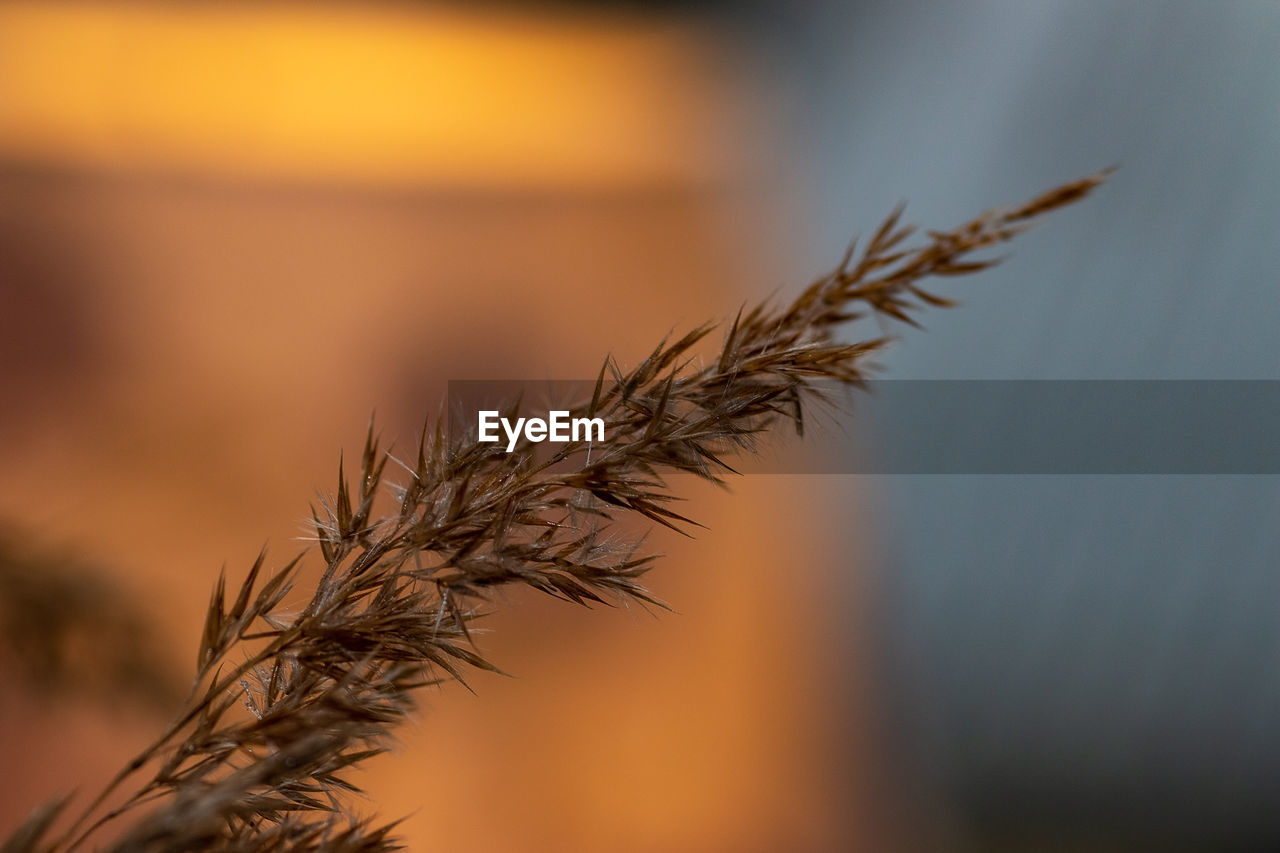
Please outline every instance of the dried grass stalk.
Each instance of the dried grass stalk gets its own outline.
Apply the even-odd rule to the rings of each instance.
[[[782,420],[802,432],[806,408],[821,397],[820,382],[859,387],[865,380],[865,357],[885,341],[840,342],[837,327],[868,312],[912,324],[914,311],[953,302],[922,287],[924,278],[975,273],[996,263],[973,253],[1006,242],[1042,215],[1080,199],[1105,179],[1102,173],[1054,189],[1021,206],[986,213],[948,232],[928,231],[920,246],[907,247],[917,229],[900,224],[901,208],[890,215],[860,250],[853,244],[837,267],[781,309],[762,304],[739,314],[725,334],[717,356],[698,366],[691,353],[714,326],[699,327],[673,343],[664,342],[630,372],[606,359],[591,398],[574,408],[573,415],[604,418],[604,442],[566,444],[550,459],[538,460],[527,442],[513,452],[466,437],[450,441],[439,424],[425,431],[389,512],[374,511],[389,461],[371,427],[353,485],[340,464],[336,496],[313,510],[315,536],[325,569],[301,613],[284,613],[280,604],[294,589],[300,557],[268,575],[261,555],[233,595],[219,578],[210,602],[197,654],[193,689],[182,713],[87,805],[56,840],[42,842],[59,806],[39,812],[10,838],[2,853],[78,850],[102,826],[125,814],[143,814],[108,849],[115,851],[383,851],[395,848],[388,826],[372,828],[344,814],[348,769],[385,749],[391,730],[413,709],[415,688],[493,666],[476,651],[469,629],[491,588],[520,583],[577,605],[625,599],[662,607],[640,582],[655,560],[612,528],[617,517],[634,514],[685,533],[695,522],[675,511],[666,476],[683,471],[720,484],[733,471],[728,462]]]

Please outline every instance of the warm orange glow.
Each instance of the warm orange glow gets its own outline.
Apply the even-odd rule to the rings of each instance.
[[[0,2],[0,277],[23,335],[0,366],[0,386],[26,394],[0,447],[0,520],[83,549],[154,611],[184,679],[219,564],[241,572],[268,540],[274,566],[291,556],[313,487],[331,488],[338,450],[363,436],[370,410],[396,448],[409,447],[451,378],[593,376],[606,352],[634,365],[663,335],[727,313],[777,283],[786,202],[759,191],[758,137],[737,128],[770,120],[765,96],[719,62],[711,40],[688,21],[446,11],[415,4],[74,2]],[[875,788],[847,768],[875,750],[840,691],[863,678],[841,640],[846,623],[861,624],[832,577],[857,573],[859,557],[828,543],[829,530],[852,524],[847,496],[798,478],[737,482],[734,496],[688,482],[686,512],[714,531],[692,542],[657,530],[644,547],[666,554],[652,586],[681,613],[652,620],[637,610],[585,611],[533,594],[496,597],[482,650],[517,679],[475,676],[476,698],[455,684],[421,692],[422,710],[398,732],[404,747],[352,777],[372,794],[354,810],[395,821],[411,850],[720,852],[839,849],[850,832],[864,841],[875,826]],[[167,722],[168,710],[132,712],[120,723],[95,706],[41,707],[41,696],[20,688],[0,691],[0,838],[40,801],[79,785],[79,807]]]
[[[91,3],[20,2],[0,5],[0,156],[118,168],[395,182],[588,185],[647,184],[705,179],[717,122],[724,119],[713,75],[691,73],[691,65],[709,64],[706,46],[684,32],[653,23],[574,19],[562,21],[405,8],[331,5]],[[679,115],[680,123],[655,124],[662,115]]]

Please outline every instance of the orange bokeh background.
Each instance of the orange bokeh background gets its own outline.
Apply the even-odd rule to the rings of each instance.
[[[374,408],[386,437],[407,445],[451,378],[589,377],[608,351],[633,364],[672,328],[687,328],[791,280],[785,175],[762,141],[770,99],[714,33],[686,18],[486,7],[484,12],[411,4],[4,3],[0,6],[0,289],[13,336],[2,368],[0,517],[49,547],[71,547],[110,571],[160,625],[176,669],[190,666],[208,590],[221,563],[238,579],[265,540],[278,563],[290,556],[315,488],[331,489],[339,447],[354,450]],[[841,478],[752,476],[725,493],[688,483],[691,513],[711,529],[693,542],[655,534],[652,547],[665,553],[651,584],[678,614],[579,610],[527,593],[499,598],[482,649],[515,679],[476,677],[474,695],[455,685],[430,693],[400,749],[359,776],[371,796],[356,809],[398,819],[411,849],[708,851],[886,849],[890,804],[857,641],[864,618],[856,540],[858,489]],[[73,788],[91,792],[165,722],[161,712],[45,699],[8,678],[0,704],[0,831],[42,801]]]

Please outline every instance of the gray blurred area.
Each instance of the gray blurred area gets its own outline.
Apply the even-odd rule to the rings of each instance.
[[[809,229],[801,238],[805,258],[837,257],[849,233],[867,229],[904,197],[912,221],[956,225],[980,206],[1011,202],[1113,163],[1121,169],[1098,194],[1019,240],[1006,265],[957,286],[964,307],[926,318],[927,333],[898,329],[904,342],[881,360],[892,379],[1277,379],[1280,372],[1280,4],[1266,0],[898,0],[758,10],[753,44],[763,72],[788,76],[785,118],[777,133],[800,155]],[[879,632],[889,697],[884,710],[915,778],[930,781],[914,792],[915,819],[938,808],[957,828],[950,844],[986,849],[1273,849],[1280,840],[1280,483],[1274,476],[893,476],[866,482],[884,496]]]

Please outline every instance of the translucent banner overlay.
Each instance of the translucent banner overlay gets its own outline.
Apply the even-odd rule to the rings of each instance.
[[[1046,380],[1024,381],[948,380],[884,380],[871,382],[867,391],[826,388],[832,404],[816,403],[806,411],[806,436],[798,440],[790,424],[780,422],[762,441],[759,456],[726,456],[726,461],[744,473],[817,474],[1182,474],[1261,475],[1280,474],[1280,380]],[[449,427],[451,436],[476,430],[481,409],[505,411],[518,398],[521,416],[546,418],[551,410],[566,410],[591,398],[595,380],[457,380],[449,382]],[[539,456],[555,452],[559,447],[547,442],[538,445]],[[507,438],[500,425],[495,431],[505,448]]]

